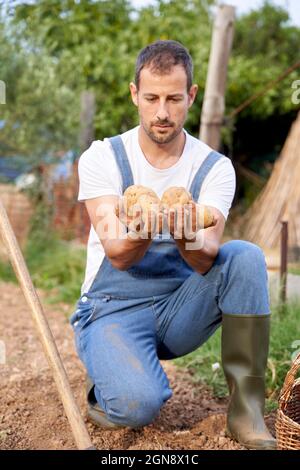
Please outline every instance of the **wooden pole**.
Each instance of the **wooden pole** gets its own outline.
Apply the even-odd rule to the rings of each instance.
[[[288,222],[286,221],[282,221],[281,224],[282,224],[281,233],[281,245],[280,268],[280,301],[283,305],[286,301],[287,278],[287,262],[288,240]]]
[[[26,264],[7,215],[5,209],[0,199],[0,232],[2,236],[4,244],[7,249],[11,263],[15,272],[28,305],[40,340],[42,344],[47,360],[51,370],[68,419],[70,424],[77,447],[81,450],[94,449],[84,422],[74,398],[68,379],[53,337],[41,304],[29,274]]]
[[[228,5],[221,5],[218,9],[214,25],[209,63],[203,104],[201,118],[200,133],[199,138],[217,151],[220,145],[220,134],[224,116],[225,106],[225,93],[228,63],[232,45],[233,37],[233,29],[235,17],[235,7]]]

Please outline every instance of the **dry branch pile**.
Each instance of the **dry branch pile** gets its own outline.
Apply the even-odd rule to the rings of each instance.
[[[245,215],[242,225],[245,227],[243,232],[244,238],[257,244],[264,249],[271,249],[278,248],[280,244],[281,221],[286,220],[289,224],[289,247],[300,250],[300,111],[296,120],[293,124],[280,155],[275,164],[271,175],[266,185],[254,203]]]

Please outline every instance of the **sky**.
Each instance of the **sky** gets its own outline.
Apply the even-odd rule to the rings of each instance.
[[[300,26],[300,0],[272,0],[272,3],[286,8],[290,15],[293,24]],[[262,5],[263,0],[223,0],[218,3],[229,4],[235,6],[237,14],[241,14],[246,13]],[[136,7],[144,6],[147,4],[154,4],[156,0],[131,0],[132,4]]]

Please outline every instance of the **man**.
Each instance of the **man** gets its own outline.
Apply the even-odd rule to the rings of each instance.
[[[92,223],[88,246],[86,274],[77,308],[71,319],[75,334],[77,351],[87,370],[88,417],[100,426],[114,428],[126,426],[136,428],[151,423],[172,394],[167,377],[159,361],[182,356],[198,349],[222,323],[222,363],[231,396],[227,420],[227,434],[248,448],[259,449],[275,449],[275,442],[264,422],[265,385],[264,380],[268,350],[270,313],[265,258],[259,247],[248,242],[237,240],[220,245],[225,224],[235,191],[235,174],[231,161],[191,135],[183,128],[188,112],[196,97],[197,85],[192,84],[192,60],[187,50],[177,41],[157,41],[144,48],[137,58],[135,80],[130,86],[132,100],[138,109],[140,124],[119,136],[94,142],[79,160],[79,200],[85,202]],[[192,193],[193,202],[188,216],[193,219],[195,206],[200,203],[209,207],[213,213],[215,225],[186,235],[182,224],[176,227],[177,213],[167,213],[167,229],[161,234],[146,225],[127,228],[115,215],[115,209],[125,189],[133,184],[148,186],[161,198],[163,191],[172,186],[184,187]]]

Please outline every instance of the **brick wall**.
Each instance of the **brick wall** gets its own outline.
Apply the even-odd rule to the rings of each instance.
[[[68,180],[61,180],[53,184],[52,189],[48,191],[49,203],[53,205],[53,219],[52,223],[62,239],[69,240],[75,240],[86,245],[90,228],[90,220],[84,204],[77,201],[78,193],[78,161],[73,164],[72,174]],[[7,212],[11,224],[17,239],[21,247],[24,248],[30,225],[30,219],[33,213],[34,209],[28,197],[11,184],[0,184],[0,197]],[[8,258],[0,235],[0,257],[4,259]],[[48,179],[51,172],[48,167],[43,173],[43,177],[45,180],[45,188],[48,184]]]
[[[53,194],[54,214],[53,223],[56,230],[60,233],[61,237],[68,240],[75,239],[86,244],[90,228],[90,220],[84,204],[77,201],[79,181],[78,180],[78,160],[73,165],[73,169],[70,177],[67,181],[62,179],[54,184],[53,189]]]
[[[22,249],[24,247],[30,226],[30,219],[33,213],[33,208],[27,196],[19,191],[14,185],[6,184],[0,184],[0,198],[5,208],[12,227],[15,235]],[[0,237],[0,257],[6,259],[7,259],[7,254],[2,241],[2,237]]]

